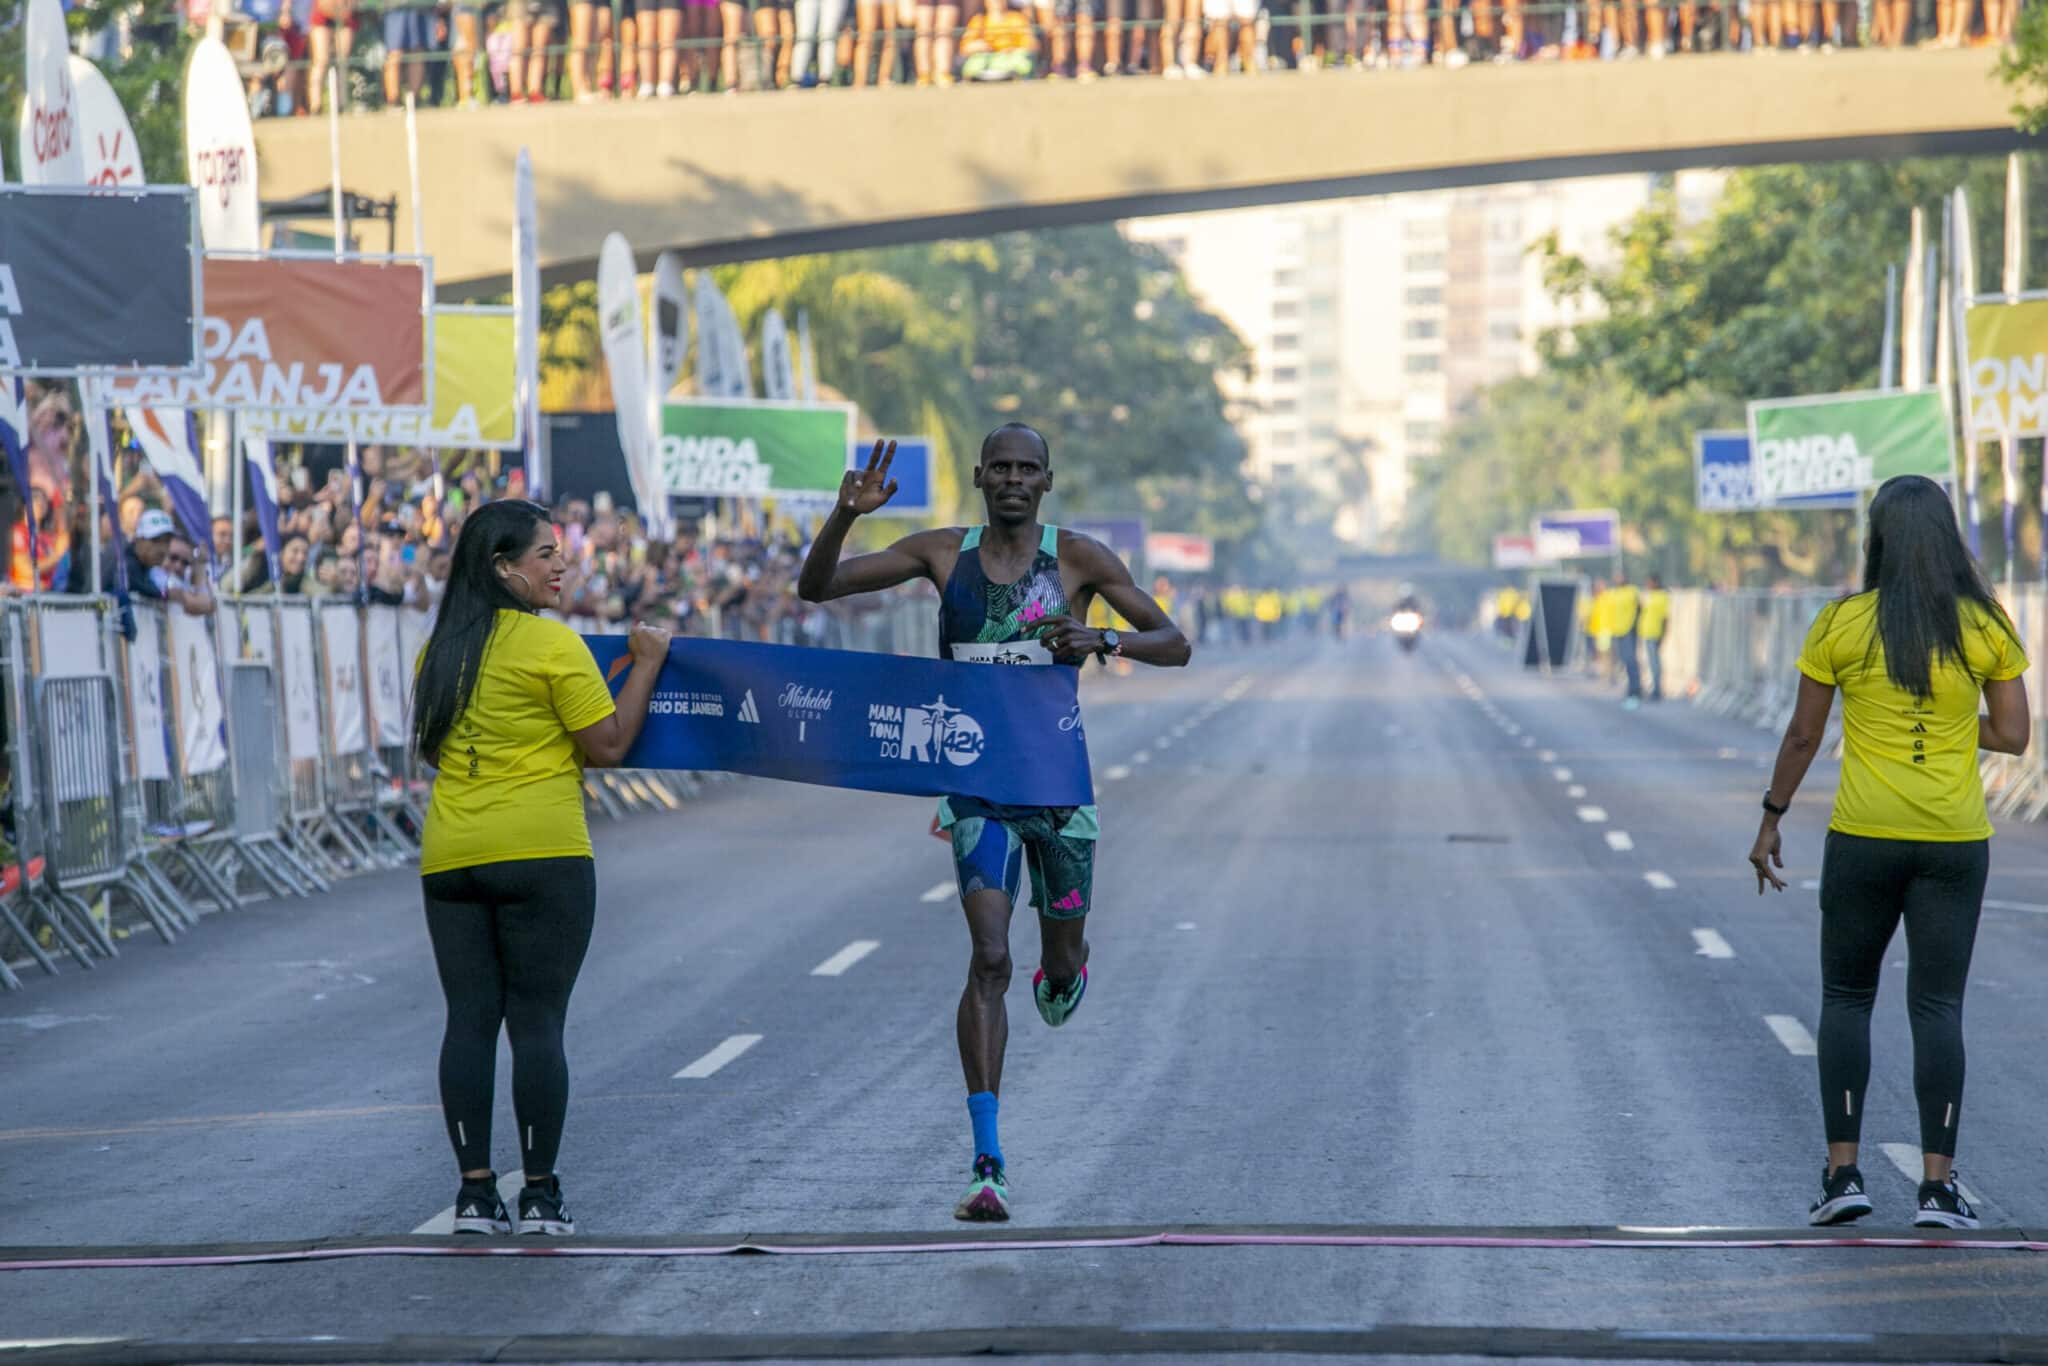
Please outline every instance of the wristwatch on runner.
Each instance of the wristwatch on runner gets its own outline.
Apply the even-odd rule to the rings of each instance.
[[[1101,634],[1101,645],[1098,653],[1104,657],[1122,657],[1122,642],[1119,632],[1112,628],[1104,630]]]

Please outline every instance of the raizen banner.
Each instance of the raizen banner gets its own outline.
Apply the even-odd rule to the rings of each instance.
[[[2048,436],[2048,300],[1981,304],[1970,307],[1966,314],[1968,428],[1979,440]]]
[[[239,414],[240,430],[273,440],[405,445],[424,448],[520,450],[523,442],[518,419],[515,310],[501,306],[441,306],[433,310],[434,402],[431,413],[411,408],[313,412],[246,409]]]
[[[186,378],[116,377],[107,384],[106,401],[123,406],[164,406],[197,409],[267,409],[318,413],[333,410],[428,409],[431,402],[426,320],[421,300],[431,295],[429,264],[414,258],[249,257],[209,256],[204,261],[204,371]],[[124,243],[123,253],[142,255]]]
[[[1949,419],[1937,390],[1848,394],[1751,402],[1749,412],[1758,498],[1769,504],[1800,495],[1852,492],[1877,485],[1896,475],[1917,474],[1941,481],[1954,478],[1954,451]]]
[[[1747,431],[1703,431],[1696,433],[1696,507],[1703,512],[1751,511],[1769,507],[1802,510],[1854,509],[1858,501],[1855,494],[1822,494],[1785,496],[1768,505],[1759,498],[1753,464],[1753,449]]]
[[[74,376],[119,368],[185,372],[195,370],[200,356],[199,293],[194,271],[185,268],[197,248],[192,191],[160,187],[136,192],[0,188],[0,369],[53,377]]]
[[[654,463],[656,475],[666,494],[753,497],[837,493],[846,469],[855,409],[847,404],[694,401],[663,404],[661,430]]]
[[[1584,557],[1608,557],[1619,553],[1619,514],[1611,510],[1589,510],[1545,514],[1536,518],[1531,529],[1538,555],[1545,561],[1557,561]]]
[[[188,178],[199,190],[202,238],[208,249],[254,252],[261,248],[256,149],[245,85],[232,54],[220,39],[206,36],[195,45],[185,73],[184,108]]]
[[[1078,671],[1058,668],[1003,668],[879,654],[694,639],[674,641],[658,681],[645,727],[623,762],[628,767],[731,772],[818,785],[918,796],[972,796],[1000,804],[1063,807],[1092,803],[1093,790],[1078,697]],[[584,638],[616,695],[631,665],[624,636]]]

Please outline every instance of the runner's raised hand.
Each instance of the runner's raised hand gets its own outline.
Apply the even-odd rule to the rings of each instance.
[[[886,504],[897,491],[898,484],[888,476],[896,449],[896,442],[877,439],[865,468],[847,471],[843,478],[839,498],[839,508],[855,516],[873,513]]]

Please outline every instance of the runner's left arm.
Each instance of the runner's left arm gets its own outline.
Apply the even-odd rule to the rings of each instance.
[[[1063,548],[1064,557],[1078,570],[1082,594],[1098,596],[1135,629],[1120,635],[1122,657],[1167,668],[1186,666],[1191,656],[1191,645],[1154,599],[1135,584],[1126,565],[1108,548],[1092,538],[1076,535]],[[1041,638],[1054,655],[1063,662],[1073,662],[1102,651],[1103,633],[1064,616],[1049,621]]]

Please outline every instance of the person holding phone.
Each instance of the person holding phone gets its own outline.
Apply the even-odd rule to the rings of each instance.
[[[586,646],[569,628],[540,614],[559,608],[564,566],[549,515],[534,503],[508,499],[478,507],[466,521],[453,552],[445,598],[417,668],[412,741],[416,754],[437,769],[423,832],[421,870],[426,919],[448,1011],[438,1070],[444,1115],[462,1179],[456,1202],[456,1233],[573,1234],[555,1167],[567,1109],[569,1077],[562,1041],[568,1002],[592,934],[598,889],[582,794],[582,768],[618,766],[639,736],[671,633],[642,624],[629,637],[631,668],[615,701]],[[498,1194],[490,1149],[497,1039],[507,1032],[513,1055],[513,1095],[525,1181],[514,1221]]]

